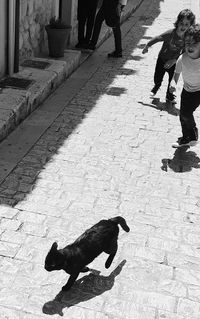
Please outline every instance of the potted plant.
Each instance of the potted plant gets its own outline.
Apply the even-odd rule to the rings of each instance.
[[[45,29],[47,33],[48,38],[49,56],[54,57],[63,57],[66,44],[70,34],[71,26],[67,25],[61,21],[62,20],[55,17],[52,17],[49,22],[49,24],[45,26]]]

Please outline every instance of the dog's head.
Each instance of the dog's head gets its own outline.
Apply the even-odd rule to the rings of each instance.
[[[45,259],[45,266],[44,266],[47,271],[59,270],[63,268],[63,256],[59,250],[58,249],[57,250],[58,246],[56,242],[54,242]]]

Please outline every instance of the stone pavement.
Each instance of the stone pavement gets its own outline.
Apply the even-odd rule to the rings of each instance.
[[[154,105],[149,99],[155,63],[160,44],[154,45],[146,56],[141,54],[142,48],[149,38],[170,27],[181,9],[191,7],[197,14],[199,9],[197,0],[145,0],[129,20],[123,24],[124,58],[117,60],[107,59],[106,55],[113,47],[113,39],[109,38],[59,89],[38,109],[26,120],[0,145],[0,204],[0,318],[19,319],[59,318],[104,319],[200,319],[200,198],[199,194],[200,160],[199,145],[185,151],[171,149],[171,144],[180,134],[178,107],[172,108],[164,102],[166,80]],[[125,217],[131,229],[129,234],[120,229],[118,252],[110,269],[106,270],[104,266],[106,255],[102,254],[91,264],[92,272],[81,276],[70,291],[62,295],[60,300],[56,299],[62,286],[69,277],[61,271],[49,273],[44,270],[44,259],[51,245],[56,240],[61,248],[72,241],[88,227],[103,218],[108,218],[118,215]],[[52,114],[52,125],[45,117],[47,110]],[[195,113],[197,122],[200,126],[200,110]]]

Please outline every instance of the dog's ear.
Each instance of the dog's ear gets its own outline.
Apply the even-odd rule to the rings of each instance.
[[[58,246],[59,245],[55,242],[52,244],[51,251],[56,251]]]

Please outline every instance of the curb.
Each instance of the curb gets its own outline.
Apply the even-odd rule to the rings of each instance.
[[[24,79],[33,81],[31,86],[27,90],[6,87],[1,90],[0,95],[0,142],[13,130],[17,127],[22,120],[23,120],[43,102],[74,70],[78,67],[81,53],[74,50],[66,50],[63,60],[57,60],[34,58],[31,61],[46,62],[50,63],[49,67],[44,70],[28,67],[20,67],[20,71],[13,76],[15,78]]]
[[[64,82],[92,53],[88,53],[81,56],[81,51],[75,50],[66,50],[63,58],[55,60],[46,58],[31,58],[31,61],[44,62],[50,64],[47,68],[42,70],[37,68],[20,66],[20,71],[11,77],[16,78],[23,79],[32,81],[32,84],[26,89],[19,89],[8,87],[6,87],[0,90],[0,143],[4,139],[26,118],[52,93],[56,90],[60,84]],[[135,12],[144,0],[129,0],[122,18],[122,23]],[[99,47],[112,33],[112,29],[103,24],[97,47]]]

